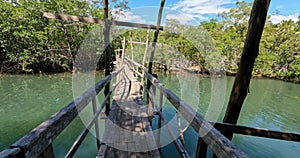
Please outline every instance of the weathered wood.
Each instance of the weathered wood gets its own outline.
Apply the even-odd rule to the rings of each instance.
[[[247,155],[238,148],[229,140],[217,130],[207,121],[201,116],[193,109],[189,106],[182,100],[176,96],[173,92],[165,88],[162,83],[155,78],[149,73],[145,73],[149,81],[159,89],[170,102],[181,114],[186,120],[190,122],[191,126],[193,127],[195,131],[199,131],[199,134],[207,134],[202,137],[202,138],[205,142],[212,150],[218,157],[232,157],[230,158],[239,157],[247,157]]]
[[[104,20],[96,18],[85,17],[77,16],[68,15],[62,14],[56,14],[48,13],[44,12],[42,16],[47,18],[54,19],[69,21],[79,22],[94,23],[99,24],[103,24],[104,22]],[[125,22],[112,20],[113,21],[108,21],[112,24],[119,26],[133,27],[145,29],[151,29],[155,30],[156,28],[156,26],[155,25],[151,25],[138,23]],[[163,30],[163,27],[161,26],[158,28],[161,30]]]
[[[216,122],[218,123],[212,123],[216,129],[217,128],[220,131],[227,133],[231,133],[247,135],[256,136],[261,137],[278,139],[291,141],[295,141],[300,142],[300,133],[283,132],[281,131],[270,130],[262,128],[257,128],[244,126],[231,124],[226,123],[222,123]]]
[[[100,134],[98,120],[97,118],[95,121],[95,126],[96,140],[97,148],[99,151],[100,145]],[[92,100],[93,115],[95,115],[97,112],[96,98],[95,96]]]
[[[72,102],[63,108],[58,112],[42,123],[26,135],[14,143],[10,148],[22,148],[25,157],[36,157],[42,153],[63,130],[67,127],[78,114],[81,111],[86,107],[93,97],[95,97],[114,76],[122,71],[125,67],[122,67],[110,75],[105,77],[84,93],[80,96],[79,96]]]
[[[6,149],[0,152],[0,158],[13,158],[22,157],[22,152],[20,148],[13,148],[9,149]]]
[[[95,110],[92,118],[86,127],[77,138],[68,152],[65,157],[68,158],[69,158],[73,157],[76,152],[83,141],[89,132],[92,126],[97,122],[98,118],[101,113],[101,112],[106,104],[106,100],[108,100],[113,92],[120,82],[118,82],[112,89],[100,105],[98,110]],[[97,139],[100,143],[100,139],[101,138]],[[99,151],[100,146],[100,144],[98,149]],[[99,129],[98,130],[99,132]],[[98,144],[97,145],[98,147]]]
[[[132,32],[130,32],[130,42],[131,50],[132,60],[134,60],[134,49],[133,45]]]
[[[158,127],[157,140],[157,144],[159,148],[160,153],[162,154],[161,146],[160,142],[161,132],[161,120],[162,122],[160,115],[158,118]],[[163,94],[160,90],[160,98],[159,105],[159,109],[156,110],[159,110],[161,112],[162,112],[163,100]]]
[[[148,43],[144,42],[132,41],[131,42],[132,44],[136,44],[145,45]]]
[[[159,11],[158,15],[157,24],[155,32],[153,41],[152,46],[151,52],[150,55],[149,63],[148,67],[148,71],[151,75],[152,73],[152,68],[154,55],[157,41],[158,41],[159,27],[161,23],[162,15],[165,2],[165,0],[161,0],[160,8]],[[150,85],[147,85],[147,89],[149,89]]]
[[[143,75],[141,82],[142,88],[141,86],[142,90],[142,95],[144,98],[145,86],[145,70],[144,70],[146,58],[147,56],[149,45],[149,38],[150,30],[147,30],[146,39],[146,46],[142,62],[142,67],[141,65],[142,71],[142,77]]]
[[[178,126],[179,133],[180,135],[180,139],[183,145],[186,144],[184,142],[184,138],[183,131],[181,127],[181,121],[180,116],[178,112],[179,111],[176,111]]]
[[[103,0],[103,11],[105,26],[104,32],[105,50],[105,76],[108,76],[110,73],[110,62],[111,58],[110,45],[110,36],[109,38],[110,32],[110,23],[108,17],[108,0]],[[107,116],[109,115],[110,107],[110,99],[109,99],[106,101],[105,112]],[[110,90],[110,83],[109,83],[105,86],[104,95],[107,96]]]
[[[249,21],[248,29],[243,51],[241,57],[239,66],[234,83],[226,112],[223,122],[227,123],[236,124],[244,101],[246,97],[249,90],[249,86],[255,61],[255,60],[259,53],[259,45],[267,15],[268,10],[270,2],[270,0],[255,0],[252,9]],[[232,133],[223,133],[228,139],[232,139]]]
[[[134,27],[138,28],[147,29],[151,29],[155,30],[157,27],[155,25],[151,25],[138,23],[122,22],[123,21],[112,21],[113,24],[120,26]],[[160,25],[159,30],[161,30],[162,32],[163,28],[162,25],[161,27]]]
[[[68,21],[81,22],[92,23],[103,24],[104,22],[103,20],[96,18],[83,17],[79,16],[66,15],[62,14],[55,14],[43,12],[42,14],[43,16],[44,17],[52,19],[55,19]]]
[[[107,145],[105,144],[101,144],[101,146],[97,155],[96,158],[105,158],[106,156]]]
[[[158,111],[158,113],[164,125],[164,126],[167,130],[172,140],[174,140],[173,142],[175,145],[177,150],[182,158],[189,158],[190,156],[189,157],[188,153],[184,147],[180,140],[178,140],[168,126],[168,124],[161,111]]]
[[[47,147],[47,149],[40,154],[38,158],[55,158],[54,152],[53,148],[52,143]]]
[[[198,137],[198,140],[196,152],[196,158],[206,158],[207,152],[207,144],[203,141],[201,137]]]
[[[127,58],[125,57],[126,53],[126,37],[123,37],[122,48],[122,66],[124,63],[124,58]]]

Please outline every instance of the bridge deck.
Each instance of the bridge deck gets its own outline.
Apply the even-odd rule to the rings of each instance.
[[[140,96],[139,92],[140,88],[140,84],[134,76],[131,70],[126,66],[125,66],[123,79],[117,88],[114,95],[110,113],[106,121],[106,125],[105,130],[103,135],[102,144],[97,157],[113,157],[117,158],[138,157],[160,157],[152,131],[147,115],[146,111],[146,107],[143,103]],[[122,78],[118,78],[118,80]]]

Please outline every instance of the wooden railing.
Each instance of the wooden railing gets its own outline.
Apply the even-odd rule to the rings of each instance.
[[[158,130],[161,126],[161,120],[165,125],[171,137],[174,137],[174,134],[168,129],[166,121],[162,113],[162,103],[163,97],[167,98],[168,100],[185,119],[190,123],[193,128],[197,133],[202,132],[208,133],[203,137],[198,136],[198,141],[196,155],[197,158],[202,157],[206,157],[207,147],[210,147],[214,154],[219,157],[248,157],[221,133],[225,132],[254,136],[277,139],[293,141],[300,142],[300,134],[296,133],[284,132],[259,128],[250,127],[218,122],[208,122],[194,110],[186,103],[178,97],[170,90],[164,87],[164,85],[156,78],[151,74],[147,72],[147,69],[140,64],[126,57],[125,59],[128,64],[135,66],[131,66],[132,71],[136,72],[136,75],[147,78],[154,87],[160,91],[159,101],[157,106],[155,101],[156,95],[155,90],[145,90],[150,94],[149,98],[151,103],[146,106],[154,106],[159,110],[157,112],[159,116],[158,123]],[[174,142],[174,143],[181,157],[188,157],[188,156],[184,147],[177,137]],[[145,76],[140,75],[145,73]],[[145,72],[138,72],[143,71]]]
[[[94,114],[91,120],[86,127],[78,137],[70,149],[65,157],[72,157],[75,153],[93,125],[95,125],[96,130],[97,144],[98,149],[100,148],[99,129],[97,122],[99,116],[106,102],[110,97],[115,88],[120,82],[116,83],[109,93],[105,98],[98,108],[96,104],[96,97],[103,88],[118,74],[123,71],[124,67],[122,67],[117,70],[113,72],[109,75],[105,77],[69,104],[63,108],[58,112],[42,123],[22,138],[9,147],[11,148],[5,150],[0,153],[0,158],[25,157],[54,157],[52,143],[55,139],[73,120],[90,102],[92,102],[93,110]]]

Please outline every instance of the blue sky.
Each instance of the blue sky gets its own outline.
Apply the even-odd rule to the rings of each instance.
[[[234,7],[237,0],[165,0],[165,7],[166,7],[163,18],[163,24],[165,21],[165,19],[169,19],[174,18],[178,20],[182,23],[191,23],[189,24],[197,23],[216,17],[217,13],[228,10],[233,7]],[[157,13],[160,4],[160,0],[129,0],[129,6],[131,10],[118,17],[120,21],[121,20],[135,22],[156,24]],[[271,0],[271,4],[269,10],[269,14],[273,14],[278,10],[278,15],[272,15],[271,19],[274,23],[278,23],[282,20],[290,19],[297,20],[298,15],[300,14],[300,0]]]

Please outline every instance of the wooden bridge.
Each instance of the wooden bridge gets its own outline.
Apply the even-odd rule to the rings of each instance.
[[[81,95],[23,137],[10,146],[10,148],[0,152],[0,158],[39,157],[54,158],[52,143],[70,123],[78,116],[81,111],[91,104],[94,114],[92,118],[75,141],[65,157],[73,157],[92,127],[94,127],[96,132],[96,139],[98,152],[97,157],[119,158],[136,157],[162,157],[162,151],[160,128],[164,125],[178,152],[181,157],[190,157],[184,145],[183,131],[178,123],[178,127],[181,135],[177,137],[171,129],[170,129],[162,111],[164,99],[170,102],[179,114],[189,123],[193,130],[199,133],[196,154],[197,158],[202,158],[207,156],[207,152],[208,146],[216,157],[246,157],[248,156],[230,141],[234,133],[239,134],[294,141],[300,141],[300,135],[297,133],[289,133],[258,128],[248,127],[236,125],[236,121],[239,114],[240,107],[229,106],[224,121],[230,123],[209,122],[200,115],[197,112],[170,90],[165,87],[155,76],[152,72],[152,62],[159,31],[163,29],[160,25],[162,10],[164,4],[164,0],[162,0],[158,18],[157,26],[114,21],[119,25],[142,28],[155,29],[155,34],[150,56],[149,67],[145,68],[145,55],[141,64],[134,61],[126,52],[126,39],[124,39],[122,44],[123,48],[116,50],[116,54],[115,71],[109,73],[110,57],[110,50],[109,46],[106,50],[106,76]],[[238,86],[239,81],[248,81],[243,72],[247,72],[252,69],[244,65],[247,58],[243,56],[249,56],[248,49],[259,47],[256,40],[250,40],[258,37],[252,36],[254,32],[261,35],[265,20],[252,20],[255,19],[265,19],[267,9],[270,1],[266,0],[255,0],[253,7],[245,47],[241,61],[239,71],[233,88],[233,92],[235,98],[243,97],[244,93],[235,94],[235,87],[245,87],[244,83]],[[109,20],[102,21],[98,19],[73,16],[43,13],[45,17],[66,20],[99,23],[105,23],[106,29],[104,34],[106,42],[109,42]],[[153,114],[158,115],[158,132],[156,135],[152,129]],[[106,118],[105,127],[99,127],[99,117],[103,110],[105,109]],[[100,105],[96,105],[96,96],[104,89],[105,98]],[[130,45],[137,44],[146,44],[146,53],[150,44],[148,31],[146,43],[140,41],[136,42],[130,39]],[[107,20],[108,14],[108,5],[107,0],[104,0],[104,16]],[[102,137],[99,132],[100,128],[105,128]],[[236,109],[237,116],[233,116],[232,109]],[[111,89],[110,84],[114,78],[116,80]],[[254,21],[259,21],[259,23],[251,23]],[[109,102],[112,97],[112,103]]]

